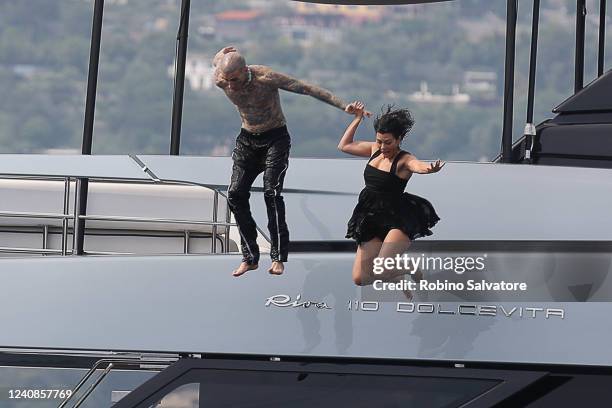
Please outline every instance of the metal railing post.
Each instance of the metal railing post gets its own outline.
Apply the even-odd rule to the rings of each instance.
[[[181,0],[181,11],[177,41],[175,67],[175,74],[174,89],[171,130],[170,155],[179,155],[183,104],[184,94],[185,74],[188,36],[189,30],[190,8],[190,0]]]
[[[44,250],[48,249],[49,228],[49,227],[47,224],[43,225],[43,230],[42,249]]]
[[[505,59],[504,90],[503,121],[501,159],[502,163],[510,163],[512,159],[512,149],[513,109],[515,74],[514,66],[515,64],[516,42],[517,8],[517,0],[507,0],[506,44]]]
[[[606,0],[600,0],[600,12],[599,29],[598,52],[598,77],[603,75],[604,69],[605,44],[606,26]]]
[[[230,236],[230,228],[229,224],[231,221],[231,210],[229,206],[228,198],[226,196],[226,217],[225,238],[225,252],[229,252]]]
[[[74,210],[73,225],[73,242],[72,255],[79,255],[77,250],[75,250],[77,247],[81,230],[79,227],[81,222],[80,215],[79,217],[80,211],[81,196],[82,192],[81,185],[82,179],[77,177],[75,188]]]
[[[76,396],[81,389],[100,367],[108,363],[102,374],[96,379],[95,383],[91,385],[84,395],[77,401],[73,408],[80,406],[95,389],[108,373],[115,367],[128,366],[137,366],[141,368],[145,365],[156,365],[162,367],[166,367],[176,360],[159,360],[142,358],[138,359],[110,358],[105,358],[97,361],[81,379],[77,385],[73,388],[71,393],[61,402],[58,408],[64,408],[72,399],[76,398]]]
[[[62,225],[61,248],[62,256],[66,256],[67,252],[68,228],[68,218],[64,217],[62,220]],[[69,215],[69,205],[70,189],[71,177],[66,177],[64,183],[64,196],[63,211],[64,215]]]
[[[587,12],[586,7],[586,0],[577,0],[576,17],[576,39],[575,62],[575,77],[574,92],[577,93],[584,87],[584,71],[585,49],[585,32],[586,16]]]
[[[77,408],[80,407],[89,396],[97,387],[102,381],[110,372],[114,367],[114,363],[110,363],[106,368],[98,377],[96,380],[76,403],[73,408]]]
[[[216,226],[218,215],[217,217],[218,210],[219,194],[217,190],[214,190],[213,205],[213,223],[215,223],[212,227],[212,242],[211,251],[214,255],[216,253],[217,243],[216,244],[217,232],[217,224]]]
[[[190,235],[190,231],[186,230],[184,232],[184,254],[188,254],[189,252]]]

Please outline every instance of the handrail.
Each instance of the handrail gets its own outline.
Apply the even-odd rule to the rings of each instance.
[[[231,226],[237,226],[237,223],[218,221],[205,221],[178,219],[143,217],[110,216],[90,215],[80,215],[78,219],[100,221],[123,222],[133,222],[171,224],[202,225],[213,226],[213,249],[212,253],[216,253],[216,241],[217,233],[216,228],[219,226],[225,226],[227,232]],[[54,219],[61,219],[65,221],[71,218],[75,218],[73,214],[68,214],[13,212],[0,212],[0,217],[15,218]],[[37,253],[49,253],[67,255],[65,247],[60,250],[46,249],[31,249],[30,251],[26,248],[14,248],[13,252],[10,247],[0,247],[0,252]],[[116,255],[132,253],[105,252],[94,252],[97,254],[111,254]],[[66,229],[65,233],[62,225],[62,243],[67,237],[67,222],[66,224]],[[224,248],[229,248],[228,236],[226,239],[226,244]],[[95,253],[91,251],[86,252],[90,254]]]
[[[183,181],[177,182],[169,182],[162,180],[136,180],[128,178],[87,177],[97,182],[112,181],[139,184],[186,185],[206,188],[214,192],[212,214],[212,221],[189,220],[164,218],[91,215],[75,215],[79,212],[69,213],[70,187],[71,181],[79,181],[75,176],[37,176],[13,174],[8,175],[0,174],[0,179],[56,181],[64,180],[63,207],[63,213],[13,212],[8,211],[0,212],[0,217],[17,218],[50,219],[62,220],[61,250],[48,249],[0,247],[0,253],[58,254],[65,256],[74,252],[67,249],[68,231],[68,223],[71,218],[75,226],[80,222],[88,220],[119,222],[134,222],[172,224],[199,225],[212,226],[211,253],[216,253],[217,245],[218,227],[224,227],[224,253],[229,253],[229,245],[230,241],[229,234],[231,227],[237,227],[237,223],[232,223],[229,205],[226,205],[226,221],[218,221],[219,194],[228,201],[227,195],[215,188],[201,185],[196,183]],[[185,230],[185,253],[189,253],[189,231]],[[257,230],[269,244],[271,239],[257,226]],[[128,254],[130,253],[98,252],[96,254]],[[78,201],[78,187],[74,193],[75,205]],[[77,228],[73,228],[73,238],[76,240]],[[49,231],[46,227],[43,231]],[[95,253],[84,251],[90,254]]]
[[[30,213],[26,212],[0,212],[0,217],[17,218],[53,219],[66,219],[71,218],[74,216],[70,214],[48,213],[38,213],[34,212]]]
[[[15,253],[38,254],[63,254],[62,250],[48,249],[21,248],[15,247],[0,247],[0,253]]]
[[[89,388],[79,400],[75,404],[72,408],[78,408],[95,389],[112,369],[117,365],[128,366],[137,365],[141,366],[145,364],[148,365],[152,365],[167,366],[174,361],[165,359],[165,360],[134,358],[129,359],[123,358],[104,358],[96,362],[81,379],[77,385],[70,391],[72,391],[60,404],[57,408],[64,408],[79,391],[100,366],[107,363],[107,365],[104,371]]]
[[[109,216],[87,215],[80,215],[78,218],[80,219],[102,221],[114,221],[137,222],[144,222],[167,223],[183,224],[204,225],[216,226],[219,225],[237,226],[237,224],[233,223],[206,221],[187,220],[177,219],[154,218],[142,217]]]

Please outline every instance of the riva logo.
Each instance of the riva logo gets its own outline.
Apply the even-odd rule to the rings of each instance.
[[[333,309],[324,302],[310,301],[302,301],[300,293],[297,295],[295,300],[292,301],[291,296],[283,294],[279,294],[267,298],[265,305],[267,307],[274,306],[279,307],[302,308],[309,308],[311,307],[319,309]]]

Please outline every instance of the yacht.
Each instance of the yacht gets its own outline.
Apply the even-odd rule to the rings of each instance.
[[[612,156],[612,72],[600,70],[598,78],[583,87],[585,0],[577,0],[576,91],[554,109],[558,116],[535,126],[533,122],[533,86],[528,95],[530,109],[523,137],[512,143],[514,64],[517,3],[534,5],[530,83],[535,79],[539,2],[508,0],[502,154],[490,162],[449,162],[437,177],[413,177],[409,191],[428,198],[443,218],[433,236],[416,241],[410,248],[411,259],[421,259],[426,286],[411,292],[355,286],[350,276],[355,254],[355,243],[344,239],[347,219],[362,187],[363,160],[291,158],[284,189],[291,240],[290,261],[282,277],[266,274],[265,254],[260,269],[234,279],[230,272],[240,262],[239,233],[226,201],[232,158],[147,155],[90,155],[103,0],[95,0],[83,155],[47,155],[5,154],[0,157],[0,239],[1,265],[0,352],[1,406],[29,406],[151,408],[352,406],[357,407],[604,407],[612,405],[611,299],[612,237]],[[179,32],[172,146],[178,152],[186,36]],[[259,226],[267,224],[260,176],[254,184],[250,207]],[[338,4],[409,4],[436,1],[319,1]],[[188,28],[190,0],[182,0],[181,31]],[[259,246],[269,249],[269,237],[260,229]]]

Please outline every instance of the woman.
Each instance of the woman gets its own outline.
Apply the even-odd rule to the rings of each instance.
[[[374,259],[392,257],[405,252],[413,239],[433,234],[429,228],[433,227],[439,219],[432,205],[423,198],[403,192],[412,173],[425,174],[435,173],[441,170],[445,163],[438,160],[434,163],[424,163],[408,152],[401,150],[400,144],[415,122],[407,109],[394,109],[390,105],[374,121],[376,136],[376,142],[354,141],[354,135],[364,116],[364,103],[357,101],[351,104],[354,108],[355,118],[347,128],[338,146],[339,150],[354,155],[370,158],[364,172],[365,188],[361,191],[357,205],[348,224],[347,238],[352,238],[356,240],[358,247],[352,273],[353,281],[358,285],[369,285],[376,279],[394,279],[409,272],[405,270],[389,270],[377,276],[373,273]],[[420,276],[412,276],[418,280]]]

